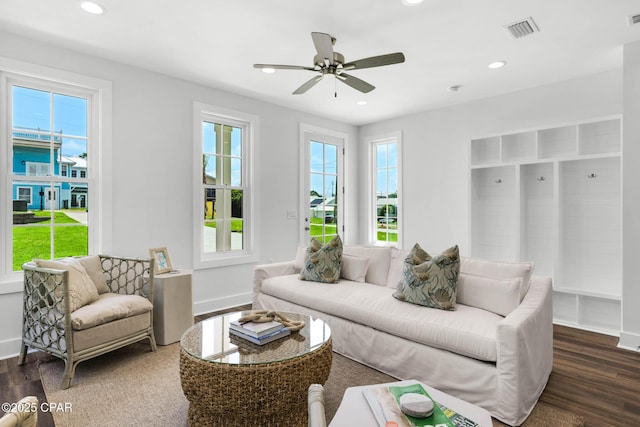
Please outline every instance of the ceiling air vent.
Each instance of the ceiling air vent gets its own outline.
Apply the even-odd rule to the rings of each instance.
[[[537,26],[532,17],[521,20],[504,26],[505,29],[509,34],[512,38],[517,39],[527,36],[539,31]]]
[[[632,15],[628,17],[628,23],[630,26],[636,24],[640,23],[640,14],[635,14],[637,15]]]

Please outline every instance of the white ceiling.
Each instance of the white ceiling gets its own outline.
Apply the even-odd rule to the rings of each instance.
[[[640,39],[640,24],[628,26],[627,16],[640,14],[640,0],[426,0],[421,5],[407,6],[398,0],[97,0],[107,11],[102,16],[93,16],[81,11],[78,0],[0,0],[0,29],[74,50],[110,59],[356,125],[446,106],[618,68],[622,66],[622,45]],[[376,86],[370,94],[362,94],[329,76],[303,95],[292,95],[293,90],[313,76],[312,72],[282,70],[270,75],[253,68],[254,62],[312,66],[315,50],[310,35],[313,31],[329,33],[337,39],[334,49],[344,55],[347,61],[399,51],[405,53],[406,63],[370,69],[356,70],[349,73]],[[511,38],[502,26],[532,16],[541,32],[517,40]],[[486,65],[496,60],[507,60],[508,66],[491,71]],[[447,91],[452,84],[463,86],[458,92]],[[367,100],[367,105],[357,106],[359,100]]]

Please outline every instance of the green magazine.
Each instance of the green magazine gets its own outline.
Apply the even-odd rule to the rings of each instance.
[[[435,427],[455,427],[449,418],[445,415],[440,407],[439,407],[434,400],[434,411],[431,416],[424,418],[417,418],[405,415],[414,427],[426,427],[430,426]],[[397,404],[399,405],[400,397],[405,394],[412,393],[422,394],[432,400],[430,396],[419,383],[414,385],[404,386],[393,386],[389,387],[389,391],[395,398]]]
[[[379,426],[384,427],[388,421],[393,421],[397,423],[399,427],[479,427],[479,425],[473,421],[439,403],[434,401],[434,414],[425,418],[417,418],[409,416],[401,412],[399,401],[401,396],[407,393],[416,393],[424,395],[433,401],[431,397],[421,385],[417,383],[403,386],[378,387],[374,386],[364,389],[363,393]]]

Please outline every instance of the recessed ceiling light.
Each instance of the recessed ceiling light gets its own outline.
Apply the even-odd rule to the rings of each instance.
[[[423,2],[425,0],[402,0],[403,4],[407,5],[408,6],[416,5]]]
[[[104,8],[98,4],[90,1],[83,1],[80,3],[80,7],[85,11],[91,14],[98,15],[103,14],[104,12]]]
[[[358,101],[357,104],[358,105],[360,106],[367,105],[367,101],[361,100],[362,101]]]
[[[264,68],[262,68],[263,73],[271,74],[275,73],[276,70],[274,68],[266,67]]]
[[[492,69],[496,69],[504,67],[507,63],[506,61],[497,61],[489,64],[488,67]]]

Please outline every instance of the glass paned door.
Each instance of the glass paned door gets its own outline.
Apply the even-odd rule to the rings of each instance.
[[[332,136],[315,134],[306,134],[305,141],[306,158],[305,163],[306,169],[304,179],[306,190],[303,194],[305,206],[303,211],[304,231],[302,244],[308,244],[310,238],[314,237],[324,243],[343,232],[342,219],[343,190],[342,177],[343,140]]]

